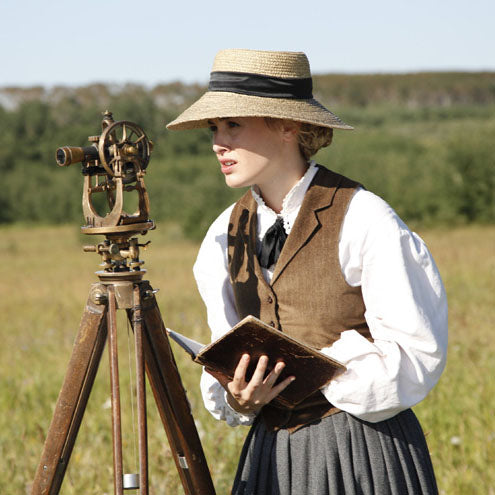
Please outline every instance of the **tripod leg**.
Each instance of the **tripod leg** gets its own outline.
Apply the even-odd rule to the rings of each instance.
[[[158,306],[152,293],[152,289],[148,282],[141,282],[141,293],[146,295],[142,299],[142,310],[144,322],[144,344],[146,369],[150,383],[164,427],[166,431],[183,487],[187,495],[214,495],[215,491],[196,427],[172,352]]]
[[[148,455],[147,432],[146,397],[145,370],[145,362],[143,336],[144,330],[142,315],[140,285],[136,284],[133,289],[133,303],[134,307],[133,326],[135,339],[136,359],[136,381],[139,434],[138,442],[139,448],[139,458],[140,470],[139,479],[140,495],[149,495],[148,478]]]
[[[82,419],[105,344],[107,332],[105,318],[106,312],[106,305],[95,304],[92,300],[91,293],[81,320],[80,328],[75,341],[72,354],[62,388],[59,394],[54,413],[34,480],[32,490],[32,495],[55,495],[59,492]],[[100,285],[95,283],[92,287],[93,293]]]
[[[123,465],[122,442],[121,414],[118,357],[117,335],[116,314],[116,307],[115,290],[113,286],[109,284],[108,289],[108,324],[109,346],[110,377],[111,383],[112,424],[113,450],[114,476],[114,491],[115,495],[123,495]]]

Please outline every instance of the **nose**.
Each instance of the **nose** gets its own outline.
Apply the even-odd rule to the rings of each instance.
[[[212,144],[212,148],[214,153],[217,154],[222,154],[227,151],[229,150],[228,140],[225,135],[225,133],[223,133],[219,130],[217,130],[213,135]]]

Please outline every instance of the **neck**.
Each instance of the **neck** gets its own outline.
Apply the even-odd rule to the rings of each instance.
[[[296,160],[284,163],[283,174],[278,174],[264,184],[257,184],[259,192],[267,206],[277,213],[281,212],[284,200],[289,192],[305,174],[308,168],[308,164],[302,157],[298,157]]]

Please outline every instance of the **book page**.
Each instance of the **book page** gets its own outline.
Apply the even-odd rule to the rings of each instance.
[[[188,352],[194,360],[196,356],[204,346],[204,345],[179,333],[167,328],[167,332],[170,337],[177,343],[187,352]]]

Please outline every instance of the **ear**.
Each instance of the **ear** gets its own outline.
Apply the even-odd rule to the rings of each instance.
[[[297,135],[299,131],[300,127],[300,123],[295,121],[289,120],[281,120],[280,129],[282,134],[282,138],[285,142],[289,142],[297,140]]]

